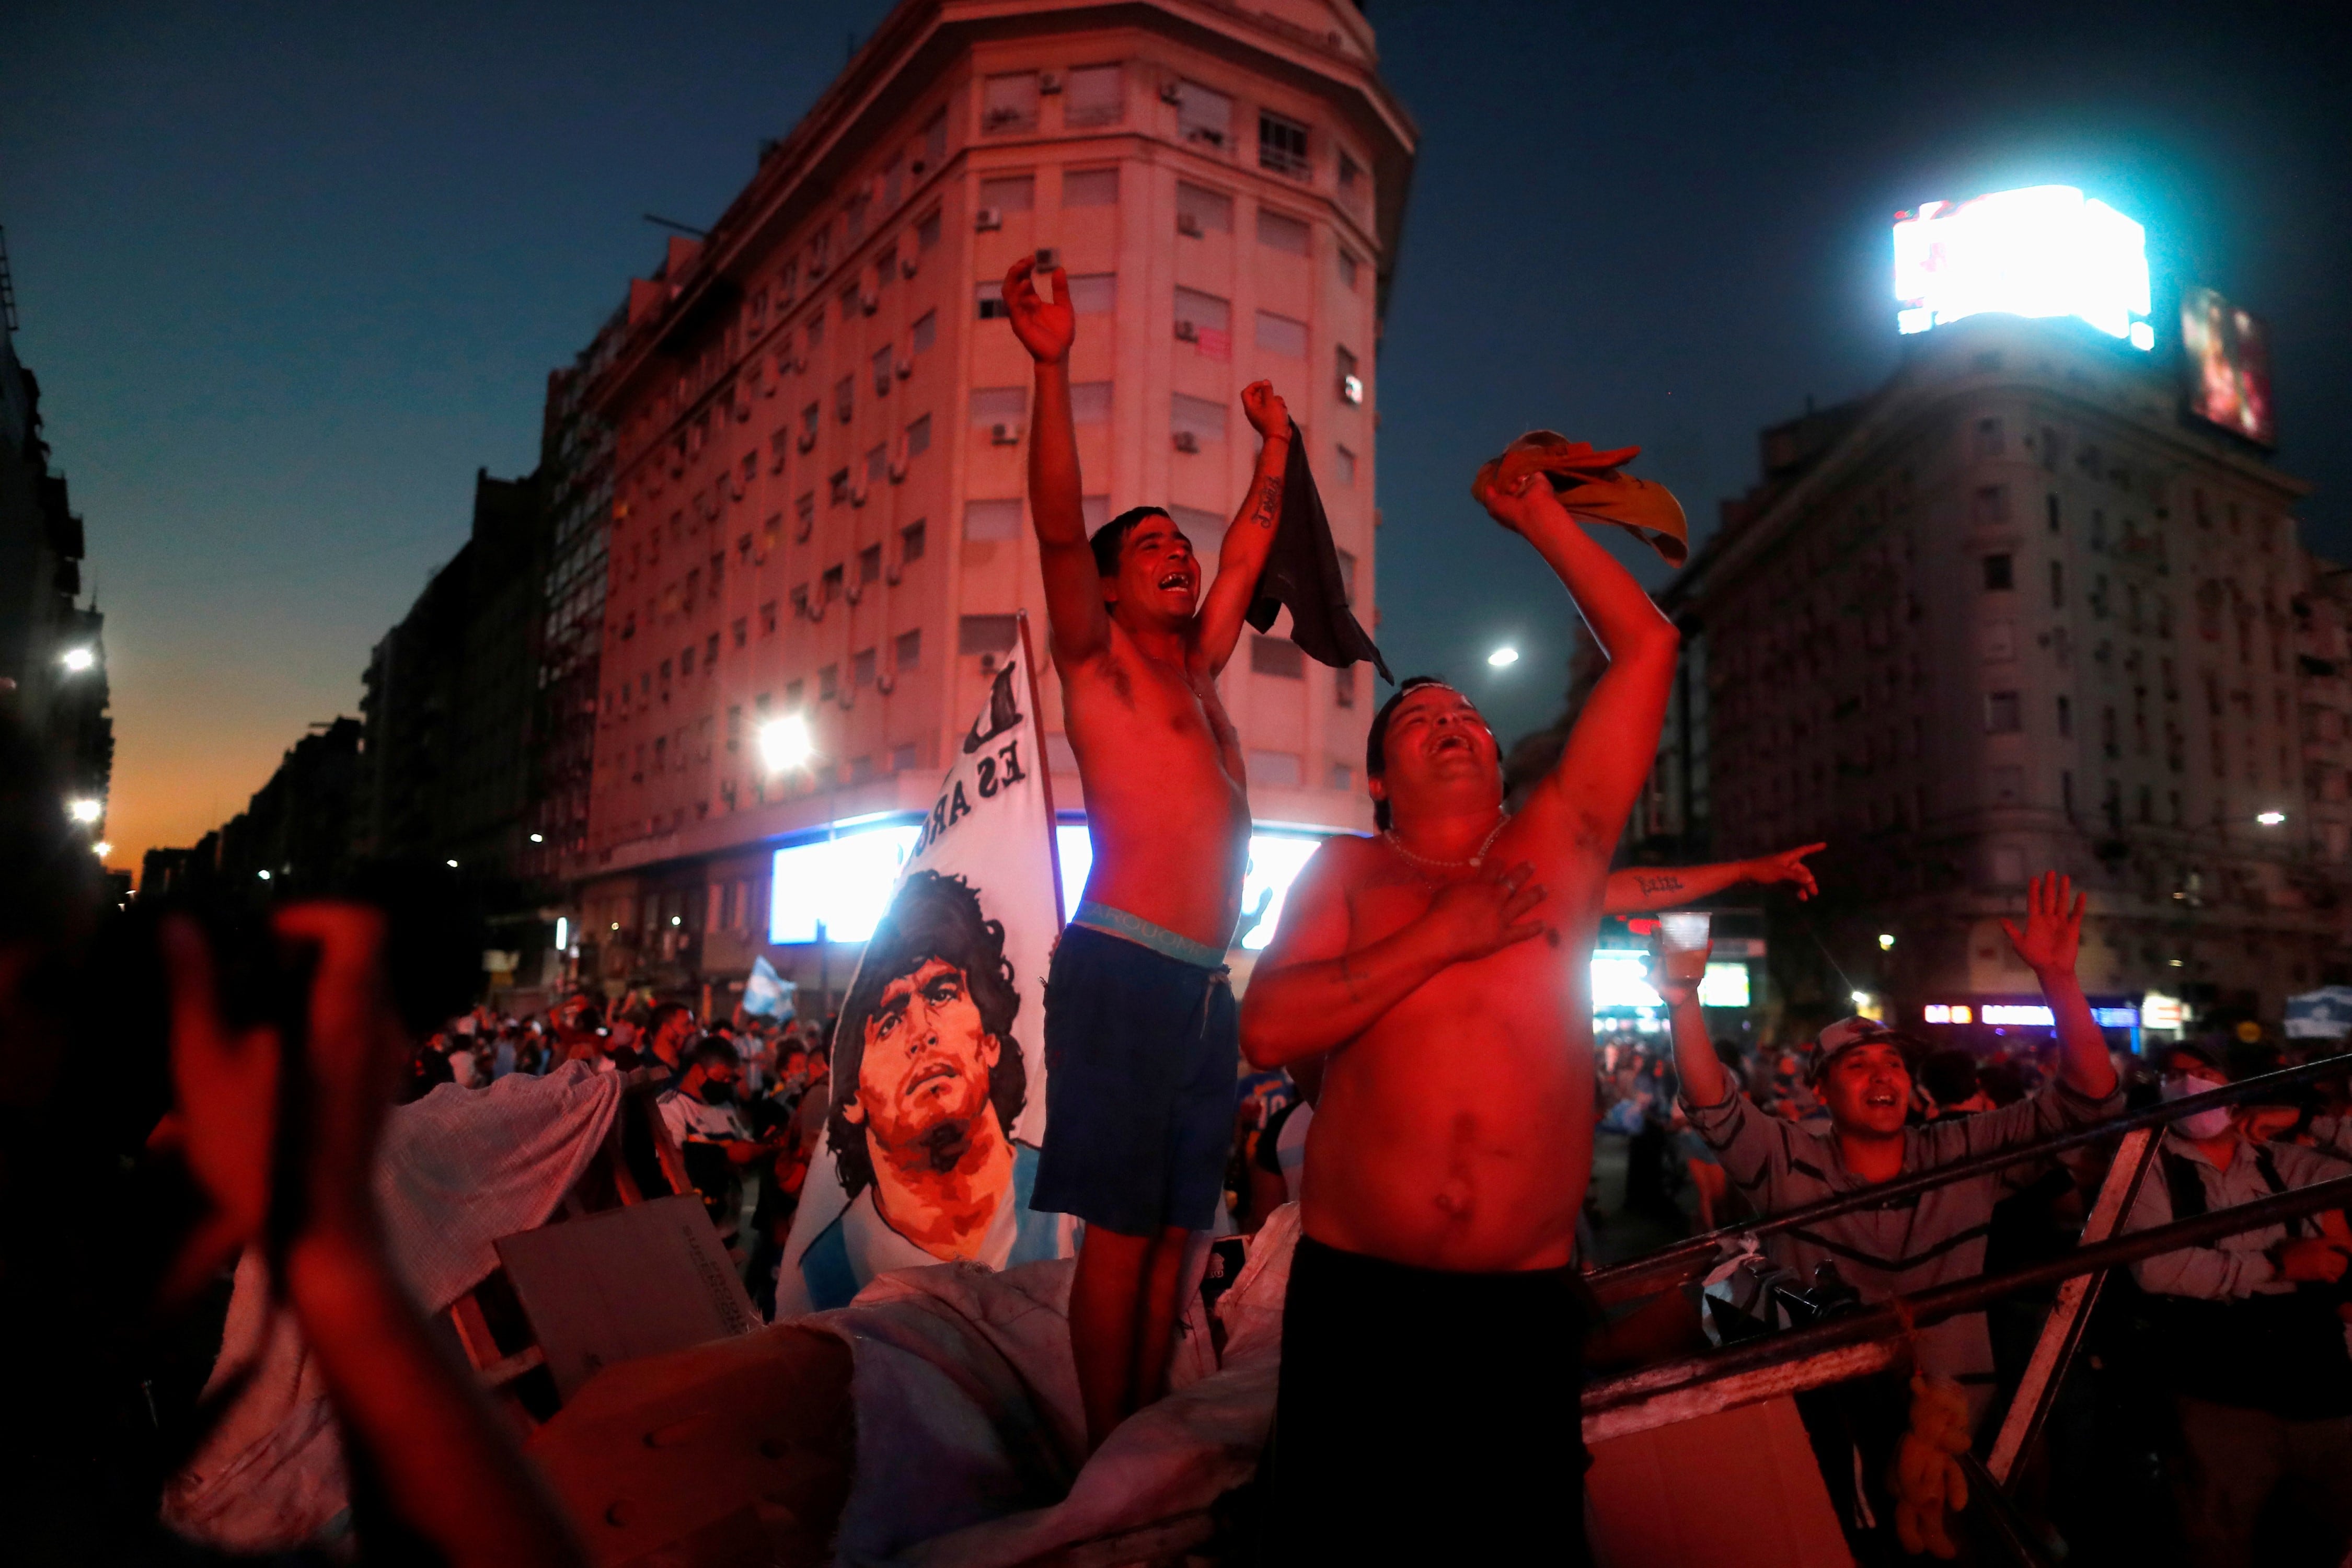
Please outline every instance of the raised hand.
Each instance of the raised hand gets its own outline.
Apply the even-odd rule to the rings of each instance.
[[[1003,295],[1014,333],[1036,362],[1059,363],[1066,359],[1075,337],[1075,314],[1069,300],[1066,272],[1058,267],[1051,270],[1054,298],[1050,303],[1041,297],[1034,283],[1035,257],[1024,255],[1010,268],[1003,281]]]
[[[1825,848],[1825,843],[1815,843],[1761,858],[1748,863],[1748,880],[1764,885],[1792,883],[1801,902],[1818,894],[1818,885],[1813,873],[1804,863],[1806,858]]]
[[[2000,924],[2020,958],[2040,975],[2073,975],[2076,963],[2085,898],[2072,891],[2071,879],[2053,871],[2035,876],[2029,889],[2029,915],[2023,931],[2005,918]]]
[[[170,991],[170,1065],[175,1106],[157,1141],[175,1147],[209,1207],[166,1272],[161,1292],[166,1301],[181,1300],[199,1288],[259,1233],[268,1206],[280,1068],[280,1042],[276,1030],[265,1025],[239,1030],[224,1022],[218,1005],[212,956],[202,932],[193,921],[176,916],[163,922],[159,938]]]
[[[1269,381],[1261,380],[1248,384],[1240,395],[1240,401],[1251,426],[1265,439],[1288,435],[1289,418],[1286,402],[1273,388]]]
[[[1540,904],[1547,891],[1542,885],[1531,882],[1532,864],[1525,862],[1507,868],[1498,864],[1486,872],[1442,887],[1421,921],[1442,938],[1450,962],[1477,959],[1541,933],[1546,928],[1544,921],[1524,919]]]
[[[1482,499],[1491,516],[1505,528],[1523,535],[1540,523],[1565,521],[1569,517],[1547,479],[1539,474],[1528,474],[1508,486],[1490,486]]]

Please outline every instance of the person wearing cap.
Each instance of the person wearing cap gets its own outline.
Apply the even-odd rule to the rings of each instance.
[[[2331,1211],[2140,1260],[2131,1267],[2158,1331],[2158,1367],[2177,1412],[2187,1461],[2173,1481],[2189,1561],[2198,1568],[2252,1563],[2255,1521],[2274,1492],[2292,1483],[2319,1502],[2336,1535],[2330,1560],[2340,1554],[2352,1528],[2352,1363],[2338,1310],[2352,1239],[2340,1213]],[[2142,1230],[2352,1174],[2352,1165],[2312,1148],[2262,1141],[2254,1132],[2264,1107],[2243,1105],[2197,1111],[2172,1121],[2137,1194],[2125,1230]],[[2220,1089],[2235,1076],[2221,1058],[2195,1043],[2165,1046],[2157,1058],[2161,1093],[2168,1102]]]
[[[2116,1074],[2074,971],[2084,902],[2063,876],[2050,872],[2033,879],[2025,929],[2002,921],[2011,945],[2035,973],[2054,1016],[2063,1056],[2058,1081],[2013,1106],[1906,1127],[1916,1070],[1927,1053],[1912,1037],[1867,1018],[1850,1017],[1822,1031],[1807,1076],[1829,1111],[1830,1131],[1817,1134],[1759,1110],[1736,1085],[1715,1056],[1694,988],[1661,988],[1672,1009],[1685,1114],[1723,1163],[1730,1185],[1766,1216],[2110,1117],[2123,1108]],[[2031,1164],[1967,1177],[1895,1203],[1779,1233],[1764,1243],[1772,1259],[1809,1284],[1826,1262],[1868,1302],[1910,1294],[1980,1274],[1995,1203],[2033,1177]],[[1971,1312],[1918,1331],[1919,1370],[1960,1384],[1979,1426],[1993,1393],[1994,1361],[1984,1316]]]

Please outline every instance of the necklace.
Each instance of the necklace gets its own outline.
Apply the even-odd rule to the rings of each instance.
[[[1435,869],[1453,870],[1479,868],[1487,851],[1511,819],[1509,814],[1504,813],[1471,857],[1467,860],[1451,861],[1433,859],[1417,854],[1407,848],[1392,828],[1382,830],[1382,837],[1403,858],[1420,866]]]

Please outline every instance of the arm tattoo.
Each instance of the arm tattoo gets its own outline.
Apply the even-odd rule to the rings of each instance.
[[[1671,875],[1636,875],[1637,887],[1644,894],[1679,891],[1683,885],[1679,877]]]
[[[1276,521],[1282,482],[1275,476],[1268,476],[1260,482],[1258,499],[1250,519],[1261,528],[1271,528]]]

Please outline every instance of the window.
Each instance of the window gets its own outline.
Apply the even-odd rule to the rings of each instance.
[[[1110,273],[1070,275],[1066,279],[1073,310],[1078,314],[1108,314],[1116,308],[1116,276]]]
[[[1980,458],[2003,456],[2005,443],[2002,421],[1996,416],[1978,420],[1975,426],[1975,455]]]
[[[2062,563],[2054,561],[2050,563],[2050,594],[2052,607],[2062,608],[2064,603],[2063,587],[2063,571]]]
[[[2055,700],[2056,722],[2057,732],[2061,738],[2072,738],[2072,720],[2071,699],[2065,695],[2059,695]]]
[[[1343,247],[1337,251],[1339,269],[1343,286],[1352,291],[1357,288],[1359,269],[1361,264],[1359,258]]]
[[[992,208],[1003,213],[1026,212],[1034,209],[1034,174],[1025,174],[982,179],[978,187],[978,205],[984,208]]]
[[[852,660],[852,681],[855,688],[862,689],[874,685],[877,671],[877,650],[870,647],[854,654]]]
[[[865,478],[869,485],[881,482],[887,475],[888,468],[887,451],[886,447],[877,445],[866,453],[865,468]]]
[[[1172,504],[1168,510],[1181,532],[1184,535],[1195,556],[1213,571],[1220,551],[1222,538],[1231,521],[1228,516],[1196,508]]]
[[[1356,602],[1357,593],[1356,558],[1350,551],[1339,550],[1335,552],[1342,578],[1344,603],[1351,606]]]
[[[1116,205],[1118,198],[1118,170],[1114,167],[1106,169],[1071,170],[1064,174],[1062,204],[1065,208]]]
[[[821,668],[818,673],[818,700],[827,700],[837,698],[839,688],[838,665],[829,664]]]
[[[691,644],[681,650],[679,658],[678,672],[681,678],[692,675],[696,665],[696,649]]]
[[[2012,733],[2021,731],[2021,724],[2019,692],[2011,690],[1989,692],[1986,699],[1986,729],[1989,733]]]
[[[1335,669],[1333,673],[1333,689],[1336,706],[1352,709],[1356,704],[1356,667],[1351,664]]]
[[[1110,515],[1108,496],[1105,494],[1082,495],[1081,501],[1082,524],[1090,536],[1107,523]]]
[[[1017,499],[968,500],[965,510],[965,539],[971,542],[999,542],[1019,538],[1022,521],[1022,502]]]
[[[894,358],[893,351],[887,346],[876,351],[871,361],[875,394],[877,397],[887,395],[891,385]]]
[[[900,672],[913,671],[919,668],[920,660],[921,631],[918,629],[900,634],[894,641],[894,668]]]
[[[1257,214],[1257,238],[1262,245],[1278,251],[1304,257],[1309,253],[1311,237],[1310,226],[1303,220],[1261,206]]]
[[[1177,341],[1192,342],[1198,353],[1215,360],[1231,357],[1230,305],[1226,300],[1180,286],[1174,292],[1174,331]]]
[[[1334,472],[1339,484],[1352,487],[1356,481],[1356,455],[1345,446],[1337,446],[1334,450]]]
[[[1016,385],[1003,387],[973,387],[970,393],[971,420],[974,426],[992,426],[1000,423],[1016,426],[1025,418],[1027,388]]]
[[[909,459],[928,450],[931,440],[931,423],[929,415],[924,415],[906,426],[905,439],[905,452]]]
[[[935,208],[918,221],[915,231],[919,251],[930,248],[937,245],[941,236],[941,211]]]
[[[1176,84],[1179,137],[1187,142],[1219,149],[1225,147],[1231,136],[1233,100],[1225,95],[1188,79]]]
[[[820,591],[821,602],[830,603],[842,598],[845,590],[845,570],[844,565],[837,563],[825,569],[821,577]]]
[[[1003,299],[1001,279],[982,282],[976,286],[977,317],[981,320],[1009,319],[1009,310]]]
[[[1306,323],[1260,310],[1255,315],[1255,343],[1260,350],[1290,357],[1304,359],[1307,352],[1307,328]]]
[[[839,422],[847,423],[851,420],[854,411],[854,376],[844,376],[837,383],[835,389],[835,410]]]
[[[1269,111],[1260,110],[1258,126],[1259,146],[1258,160],[1260,167],[1292,178],[1306,179],[1311,177],[1312,169],[1308,155],[1308,127]]]
[[[1205,187],[1181,181],[1177,184],[1177,227],[1180,234],[1200,237],[1212,232],[1230,234],[1234,226],[1233,199],[1229,195]]]
[[[1124,118],[1123,71],[1118,64],[1076,68],[1067,73],[1064,95],[1064,124],[1071,128],[1085,128],[1116,124]]]
[[[882,574],[882,550],[879,543],[868,545],[860,550],[857,558],[857,580],[862,584],[871,584],[879,580]]]
[[[912,353],[919,355],[930,350],[935,345],[937,331],[937,313],[935,310],[927,311],[916,321],[911,330],[910,340]]]
[[[802,413],[801,425],[801,443],[803,448],[813,446],[818,433],[821,418],[821,405],[813,402],[804,407]]]
[[[748,640],[748,618],[738,618],[733,621],[731,628],[733,644],[738,649],[745,647]]]
[[[894,773],[914,769],[918,764],[917,746],[912,742],[903,742],[893,747],[890,758],[890,768]]]
[[[1015,647],[1018,636],[1016,617],[1010,615],[967,615],[959,618],[959,656],[1008,653]]]
[[[834,505],[842,504],[849,500],[850,471],[846,467],[835,471],[830,478],[828,485],[828,503]]]
[[[1335,352],[1335,365],[1337,375],[1337,390],[1342,400],[1352,405],[1360,405],[1363,398],[1363,386],[1360,376],[1357,359],[1348,348],[1339,345]]]
[[[946,111],[943,107],[926,123],[922,135],[922,161],[926,167],[936,170],[944,160],[947,144]]]
[[[825,318],[821,310],[809,319],[807,325],[807,347],[812,353],[821,347],[824,339]]]
[[[2062,531],[2062,512],[2060,498],[2053,491],[2046,496],[2046,517],[2048,532],[2056,534]]]
[[[847,243],[853,249],[865,235],[869,199],[861,193],[851,199],[847,205],[845,224]]]
[[[1223,439],[1226,432],[1226,407],[1222,401],[1200,398],[1179,393],[1171,396],[1171,430],[1181,442],[1189,437],[1193,443]]]
[[[1250,658],[1253,673],[1289,679],[1304,679],[1304,655],[1298,646],[1286,638],[1254,634],[1251,638]]]
[[[1337,183],[1343,195],[1352,200],[1360,200],[1368,191],[1370,183],[1361,166],[1347,150],[1341,148],[1338,156]]]
[[[2004,591],[2013,588],[2013,558],[2008,553],[1987,554],[1982,559],[1983,586],[1988,591]]]
[[[1973,499],[1973,521],[1979,524],[1997,524],[2005,522],[2010,519],[2005,487],[1990,486],[1980,488],[1975,491]]]
[[[1071,384],[1070,394],[1074,423],[1081,424],[1096,424],[1107,422],[1111,414],[1112,384],[1107,381]]]
[[[805,492],[795,500],[796,542],[806,542],[813,531],[815,510],[815,500],[814,492]]]
[[[984,132],[1034,132],[1038,125],[1039,79],[1036,71],[992,75],[984,80],[982,105],[982,128]]]
[[[909,564],[923,558],[926,545],[926,521],[918,521],[900,531],[902,564]]]
[[[1296,752],[1252,750],[1246,753],[1246,770],[1251,782],[1272,787],[1297,787],[1303,783],[1303,767],[1299,755]]]
[[[762,636],[772,635],[777,630],[778,617],[778,605],[776,601],[769,600],[761,605],[758,611]]]

